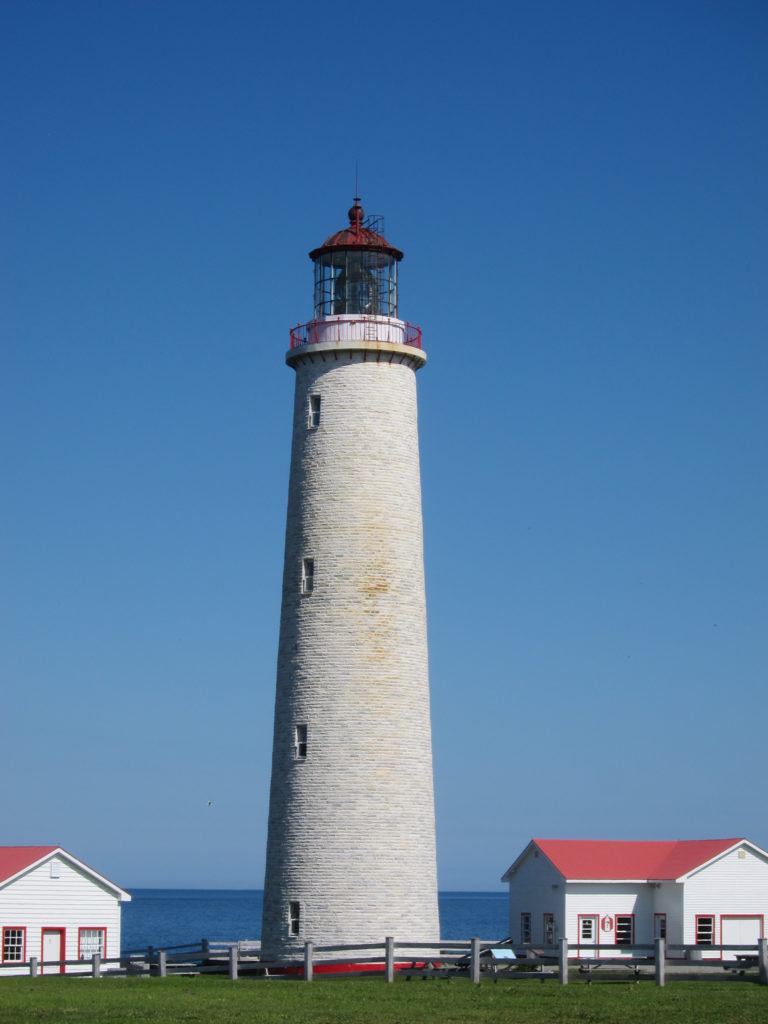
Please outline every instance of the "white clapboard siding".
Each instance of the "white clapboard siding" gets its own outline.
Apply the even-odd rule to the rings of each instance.
[[[106,928],[106,957],[118,957],[120,952],[121,918],[120,890],[107,884],[59,852],[0,887],[0,933],[3,928],[26,928],[25,958],[35,957],[42,959],[42,929],[65,929],[65,960],[76,960],[79,955],[79,928]],[[15,969],[5,966],[0,973],[0,979],[12,973],[27,973],[27,969]],[[52,877],[51,861],[58,861],[58,877]]]
[[[596,944],[612,945],[615,941],[615,924],[617,915],[632,915],[634,919],[634,942],[650,942],[651,938],[649,922],[652,928],[653,914],[653,892],[646,884],[632,882],[615,882],[610,884],[604,883],[568,884],[566,900],[566,923],[569,945],[578,946],[579,928],[579,917],[592,914],[598,918],[598,931]],[[611,950],[609,956],[623,956],[619,950]],[[593,957],[598,954],[593,951],[585,951],[584,956]],[[602,925],[603,919],[609,919],[607,931]]]
[[[744,843],[689,875],[685,884],[684,921],[685,943],[695,943],[696,916],[704,914],[715,916],[715,944],[720,944],[722,937],[722,916],[743,916],[760,915],[763,920],[763,936],[768,918],[768,863],[761,851],[748,844]]]
[[[544,942],[544,914],[553,914],[555,939],[565,936],[564,923],[565,889],[562,876],[544,856],[536,856],[535,850],[533,855],[528,857],[521,869],[517,885],[510,887],[509,920],[509,933],[515,942],[522,942],[521,919],[523,913],[531,913],[531,942],[540,944]]]
[[[543,914],[555,912],[555,936],[566,936],[573,956],[579,955],[579,922],[584,915],[598,918],[597,944],[614,944],[616,937],[615,927],[617,915],[632,915],[634,919],[634,945],[650,945],[655,937],[656,914],[666,915],[666,940],[668,946],[695,945],[697,916],[713,917],[712,945],[716,947],[726,942],[737,944],[732,935],[765,936],[768,919],[768,855],[745,839],[732,842],[724,841],[719,854],[700,863],[676,879],[592,879],[566,880],[558,867],[553,865],[533,840],[504,876],[510,886],[510,931],[515,941],[521,941],[521,913],[531,914],[532,942],[543,942]],[[701,947],[697,954],[705,959],[720,959],[720,950]],[[676,957],[685,954],[673,948],[669,955]],[[735,952],[727,950],[723,959],[731,959]],[[595,951],[582,951],[582,956],[596,956]],[[612,950],[607,955],[621,955],[623,951]]]
[[[666,915],[667,933],[667,945],[684,944],[684,905],[685,885],[680,882],[662,882],[656,886],[654,900],[654,913],[662,913]]]

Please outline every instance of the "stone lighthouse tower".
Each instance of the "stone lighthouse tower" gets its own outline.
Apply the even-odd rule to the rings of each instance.
[[[310,253],[315,273],[314,320],[293,330],[286,360],[296,378],[277,678],[262,940],[264,958],[298,956],[306,940],[317,945],[381,941],[389,934],[400,940],[433,941],[439,938],[420,478],[417,422],[416,371],[426,363],[420,332],[398,318],[397,273],[402,254],[367,223],[356,197],[347,226]]]

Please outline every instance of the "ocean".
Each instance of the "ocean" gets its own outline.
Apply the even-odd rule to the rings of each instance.
[[[260,938],[263,892],[259,890],[216,890],[132,889],[132,902],[122,905],[122,948],[123,952],[144,950],[150,945],[157,948],[196,943],[203,939],[211,941],[231,941]],[[440,892],[439,897],[441,939],[468,939],[475,936],[485,939],[504,939],[508,934],[508,896],[505,891],[495,892]]]

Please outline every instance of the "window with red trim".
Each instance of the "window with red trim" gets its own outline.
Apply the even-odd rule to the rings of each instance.
[[[4,927],[2,931],[2,958],[3,962],[24,962],[25,958],[25,935],[26,929],[22,927]]]
[[[615,945],[631,945],[634,940],[634,915],[616,915]]]
[[[709,916],[701,915],[696,917],[696,945],[701,946],[712,946],[714,942],[714,916]]]
[[[96,953],[103,958],[106,954],[106,928],[80,928],[78,935],[78,959],[83,960],[90,960]]]

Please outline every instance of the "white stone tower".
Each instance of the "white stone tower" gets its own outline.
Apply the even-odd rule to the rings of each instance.
[[[298,956],[307,940],[316,945],[381,941],[389,934],[400,940],[433,941],[439,938],[421,502],[415,372],[426,362],[419,331],[397,318],[397,268],[403,254],[365,223],[358,198],[349,212],[350,225],[310,253],[315,266],[315,319],[293,330],[286,361],[296,372],[296,380],[276,696],[262,941],[265,959]]]

